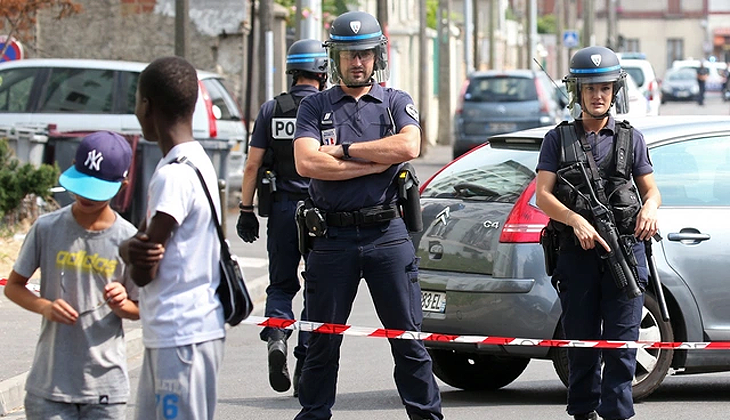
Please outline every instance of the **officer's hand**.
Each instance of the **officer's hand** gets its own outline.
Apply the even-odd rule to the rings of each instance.
[[[254,212],[241,210],[236,226],[238,235],[244,242],[253,243],[259,236],[259,222]]]
[[[581,246],[584,250],[593,249],[597,243],[603,247],[608,252],[610,252],[610,247],[587,220],[577,213],[572,213],[567,223],[573,228],[574,233],[579,241]]]
[[[657,222],[658,216],[656,206],[652,203],[647,202],[642,208],[637,218],[634,234],[636,238],[642,241],[649,240],[657,232],[658,228]]]

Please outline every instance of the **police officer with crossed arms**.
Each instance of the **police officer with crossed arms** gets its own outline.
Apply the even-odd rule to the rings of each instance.
[[[561,322],[566,339],[587,340],[638,340],[644,295],[632,298],[619,288],[602,256],[611,249],[596,230],[589,204],[570,188],[569,183],[580,188],[584,196],[588,194],[582,174],[574,170],[578,161],[598,172],[592,182],[604,184],[607,204],[613,214],[621,237],[630,244],[637,263],[635,269],[642,290],[649,280],[643,241],[651,238],[657,231],[657,210],[661,203],[661,197],[655,181],[646,143],[641,133],[624,121],[616,121],[609,111],[613,105],[625,112],[628,108],[625,80],[626,74],[614,52],[604,47],[589,47],[577,51],[571,59],[569,74],[564,78],[570,97],[570,108],[576,121],[563,123],[546,134],[541,148],[537,170],[537,204],[549,217],[559,236],[559,250],[552,282],[557,285],[562,309]],[[567,412],[577,420],[595,420],[599,414],[604,420],[627,419],[634,416],[632,385],[636,364],[636,349],[612,349],[606,350],[569,348],[568,352],[569,378]]]
[[[250,243],[258,239],[259,225],[253,206],[254,192],[258,193],[259,215],[268,216],[267,231],[267,247],[269,259],[269,285],[266,292],[265,316],[287,319],[294,319],[292,300],[300,289],[298,266],[303,256],[298,249],[297,232],[294,216],[297,202],[307,197],[309,179],[299,175],[295,168],[292,143],[297,111],[301,100],[324,89],[326,82],[327,55],[321,41],[310,39],[295,41],[288,50],[286,62],[286,73],[292,75],[292,87],[288,93],[284,93],[263,104],[256,119],[244,172],[239,218],[237,224],[237,232],[243,241]],[[295,397],[298,392],[298,380],[304,360],[309,333],[300,331],[294,353],[297,360],[293,380],[289,374],[287,363],[287,339],[293,331],[266,327],[260,332],[260,339],[267,341],[268,353],[269,383],[278,392],[287,392],[293,381]],[[306,299],[301,318],[306,320]]]
[[[312,238],[306,269],[305,291],[310,321],[343,324],[347,323],[361,278],[366,281],[378,315],[385,329],[420,330],[422,319],[420,286],[417,279],[418,262],[406,225],[397,206],[397,177],[403,163],[419,156],[421,135],[417,111],[411,97],[405,92],[380,86],[388,79],[387,41],[377,20],[366,12],[352,11],[341,15],[332,22],[329,39],[325,44],[330,59],[329,74],[334,87],[304,99],[299,108],[294,144],[297,171],[310,179],[311,202],[304,204],[305,221]],[[432,372],[432,363],[422,341],[390,339],[390,344],[395,364],[394,379],[409,419],[442,419],[440,394]],[[342,335],[312,333],[300,383],[299,401],[303,407],[295,419],[331,419],[335,397]]]

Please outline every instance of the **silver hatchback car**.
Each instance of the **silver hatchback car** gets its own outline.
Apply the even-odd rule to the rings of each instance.
[[[546,275],[539,234],[548,219],[535,205],[535,169],[543,136],[550,126],[491,137],[488,143],[445,166],[422,186],[424,230],[413,238],[421,261],[419,274],[424,315],[423,330],[434,333],[543,339],[561,338],[559,319],[561,310],[557,294]],[[648,144],[663,202],[659,212],[659,226],[664,239],[653,247],[671,319],[664,323],[652,289],[647,290],[640,333],[640,340],[671,342],[730,341],[730,288],[726,277],[730,271],[730,222],[727,216],[730,204],[730,117],[671,116],[634,119],[631,124],[643,132]],[[531,358],[552,359],[558,376],[566,384],[568,375],[566,349],[427,341],[437,377],[452,386],[468,390],[498,389],[512,382],[525,370]],[[636,400],[650,395],[661,383],[667,374],[730,371],[730,350],[701,350],[639,349],[633,390]]]

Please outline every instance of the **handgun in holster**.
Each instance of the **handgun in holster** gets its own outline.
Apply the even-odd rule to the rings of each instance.
[[[327,231],[327,226],[324,214],[319,209],[315,207],[311,199],[310,198],[298,202],[295,221],[296,220],[298,235],[298,245],[300,252],[304,255],[311,249],[313,237],[322,237],[326,235]]]
[[[401,212],[408,231],[413,232],[419,232],[423,230],[423,222],[420,202],[419,181],[416,175],[415,168],[409,163],[405,163],[401,168],[397,175],[398,187],[398,203],[401,208]]]
[[[549,222],[548,225],[543,228],[540,235],[540,243],[542,246],[544,255],[545,269],[548,276],[552,276],[556,268],[559,250],[559,235],[553,224]]]
[[[268,167],[261,167],[258,172],[257,177],[257,185],[258,207],[259,216],[263,217],[267,217],[270,213],[273,193],[277,191],[276,184],[276,173]]]

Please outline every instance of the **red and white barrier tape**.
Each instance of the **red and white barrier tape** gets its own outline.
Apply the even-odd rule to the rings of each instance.
[[[365,337],[431,341],[493,345],[514,346],[593,348],[613,349],[620,348],[665,349],[688,350],[730,350],[730,342],[725,341],[705,342],[660,342],[638,341],[590,340],[570,340],[518,338],[487,336],[453,335],[413,331],[358,327],[348,325],[290,320],[277,318],[250,316],[241,323],[269,327],[332,334]]]

